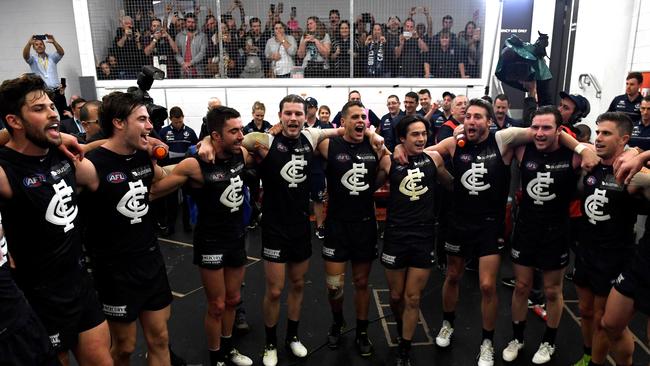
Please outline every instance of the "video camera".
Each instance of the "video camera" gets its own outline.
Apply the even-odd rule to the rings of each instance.
[[[153,98],[151,98],[148,92],[150,90],[154,80],[162,80],[165,78],[165,74],[162,70],[150,65],[144,65],[137,77],[137,87],[128,87],[127,92],[135,95],[143,100],[146,107],[155,130],[158,131],[163,127],[165,121],[168,117],[168,112],[165,107],[155,104]]]

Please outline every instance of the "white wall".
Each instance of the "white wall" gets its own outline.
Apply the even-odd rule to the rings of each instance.
[[[591,111],[586,120],[591,126],[593,131],[596,127],[593,123],[598,115],[606,111],[612,99],[616,96],[624,93],[625,76],[629,70],[631,49],[631,41],[636,25],[634,21],[636,4],[635,0],[591,0],[580,2],[577,24],[570,93],[582,94],[590,101]],[[578,85],[579,74],[590,73],[595,77],[603,90],[601,98],[597,98],[595,91],[591,86],[582,91]]]
[[[0,27],[0,38],[3,43],[3,50],[0,54],[0,80],[15,78],[23,73],[31,72],[29,66],[22,58],[22,50],[32,34],[52,34],[64,49],[65,55],[58,64],[58,76],[67,78],[68,87],[66,92],[66,96],[79,93],[79,87],[78,78],[81,74],[81,66],[73,11],[72,0],[43,1],[35,0],[2,0],[2,27]],[[54,47],[47,44],[46,52],[54,52]]]
[[[639,8],[638,18],[641,21],[635,21],[635,26],[639,25],[635,35],[635,44],[632,57],[632,65],[631,70],[638,71],[650,71],[650,23],[646,20],[650,18],[650,1],[640,1]]]

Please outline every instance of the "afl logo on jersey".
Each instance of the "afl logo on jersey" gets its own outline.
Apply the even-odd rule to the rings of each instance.
[[[277,150],[281,152],[287,152],[288,150],[288,149],[284,144],[280,143],[279,142],[276,146]]]
[[[109,183],[112,183],[116,184],[121,183],[127,180],[127,177],[125,173],[121,172],[110,172],[106,177],[106,178]]]
[[[37,174],[35,175],[23,178],[23,184],[28,188],[35,188],[40,187],[45,180],[45,175],[41,174]]]
[[[539,165],[538,166],[537,162],[532,161],[528,161],[527,163],[526,161],[525,167],[529,170],[534,171],[538,169]]]
[[[592,176],[589,176],[586,180],[586,184],[593,186],[597,181],[596,177]]]
[[[472,156],[469,154],[463,154],[460,156],[460,160],[465,163],[468,163],[472,161]]]
[[[349,154],[343,153],[338,153],[335,158],[338,162],[345,163],[351,160],[351,156]]]

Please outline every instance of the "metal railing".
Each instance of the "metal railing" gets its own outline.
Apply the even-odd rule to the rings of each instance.
[[[593,75],[589,73],[584,73],[586,74],[580,74],[579,77],[578,82],[580,89],[585,90],[590,86],[593,86],[596,92],[596,96],[597,98],[601,98],[602,92],[602,90],[597,80]]]

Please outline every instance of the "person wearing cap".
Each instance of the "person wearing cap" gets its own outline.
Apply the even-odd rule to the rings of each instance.
[[[608,111],[610,112],[615,111],[622,112],[628,115],[633,122],[636,123],[641,119],[640,106],[643,97],[640,92],[640,87],[643,81],[643,75],[639,72],[630,72],[626,78],[626,89],[625,94],[615,97],[610,104]]]
[[[630,147],[638,147],[644,150],[650,150],[650,96],[645,96],[641,101],[639,110],[640,110],[641,119],[634,125],[631,137],[629,143]]]
[[[325,213],[326,181],[324,169],[322,163],[322,159],[314,159],[312,164],[311,175],[311,179],[310,198],[313,203],[313,207],[316,224],[316,229],[315,234],[317,238],[323,240],[325,237],[325,230],[324,226],[325,218]],[[306,120],[304,124],[304,128],[316,128],[323,129],[334,127],[329,123],[323,123],[317,118],[318,102],[314,97],[307,97],[305,100],[307,107]]]

